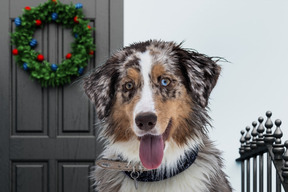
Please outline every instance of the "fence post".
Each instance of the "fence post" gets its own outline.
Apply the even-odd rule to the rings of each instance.
[[[257,143],[258,146],[262,146],[265,145],[263,133],[265,130],[263,124],[262,124],[264,120],[263,117],[259,117],[258,119],[259,125],[257,129],[258,134]],[[259,191],[262,192],[263,192],[263,154],[260,154],[259,157]]]
[[[265,123],[266,130],[265,139],[264,139],[267,146],[270,151],[275,138],[274,137],[272,133],[272,131],[273,123],[271,119],[272,113],[271,111],[267,111],[266,113],[267,119]],[[267,156],[267,192],[272,192],[272,170],[271,163],[272,165],[271,158],[271,157],[268,153]]]
[[[250,159],[249,157],[246,161],[246,192],[250,192]],[[251,146],[250,142],[251,136],[249,132],[250,131],[250,127],[248,126],[247,125],[246,130],[247,131],[245,137],[246,143],[245,148],[245,152],[247,152],[251,150]]]

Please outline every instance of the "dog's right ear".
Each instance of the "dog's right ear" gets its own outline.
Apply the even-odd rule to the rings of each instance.
[[[97,115],[100,120],[104,119],[105,117],[109,116],[115,97],[115,89],[119,74],[110,59],[104,65],[99,67],[89,75],[88,76],[84,78],[84,82],[83,85],[85,92],[91,101],[95,104],[96,112]]]
[[[212,58],[194,51],[185,50],[180,47],[181,43],[179,46],[175,47],[176,54],[179,59],[179,66],[181,71],[183,75],[187,81],[186,85],[187,89],[191,91],[195,99],[203,108],[207,107],[208,103],[209,96],[212,90],[216,84],[221,71],[221,67]]]

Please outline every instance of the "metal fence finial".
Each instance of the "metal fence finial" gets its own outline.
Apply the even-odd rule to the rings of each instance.
[[[257,141],[257,145],[262,146],[265,144],[264,139],[263,133],[265,130],[264,126],[263,125],[264,118],[263,117],[259,117],[258,119],[259,125],[257,129],[258,135]]]
[[[242,136],[241,136],[240,140],[241,146],[239,149],[239,153],[242,154],[246,153],[245,152],[245,147],[244,149],[245,145],[245,143],[246,139],[245,141],[245,135],[244,137],[245,131],[244,130],[240,130],[242,131],[240,132]]]
[[[276,160],[280,160],[282,159],[282,155],[284,152],[284,146],[285,145],[281,144],[281,139],[283,135],[282,130],[281,132],[280,126],[282,123],[280,119],[277,119],[275,122],[276,128],[274,134],[273,134],[275,138],[275,143],[273,145],[273,149],[274,157]]]
[[[273,123],[271,119],[272,113],[271,111],[267,111],[266,113],[267,119],[265,123],[266,130],[265,139],[264,139],[266,143],[270,144],[271,145],[272,145],[275,139],[272,133],[272,131]]]
[[[250,131],[250,127],[248,125],[246,128],[247,133],[246,131],[245,140],[246,140],[245,151],[250,151],[251,150],[251,146],[250,142],[251,136],[249,132]]]
[[[256,126],[257,126],[257,122],[255,121],[253,121],[252,124],[253,128],[251,134],[253,138],[252,137],[251,148],[253,149],[257,147],[257,136],[258,134]]]

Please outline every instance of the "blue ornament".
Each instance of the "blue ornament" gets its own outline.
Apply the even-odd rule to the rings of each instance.
[[[56,64],[52,64],[51,67],[52,70],[55,71],[59,68],[58,67]]]
[[[14,19],[15,25],[18,26],[16,27],[21,26],[21,20],[18,16],[16,19],[15,17],[15,21]]]
[[[29,67],[28,67],[27,63],[23,63],[23,69],[26,71],[28,71]]]
[[[76,5],[75,3],[75,8],[78,9],[83,8],[83,5],[81,3],[77,3]]]
[[[54,14],[53,12],[51,16],[53,21],[57,20],[58,16],[58,14],[54,12]]]
[[[83,66],[82,68],[81,66],[78,70],[78,74],[81,74],[79,75],[83,74],[84,70]]]
[[[35,47],[37,44],[37,40],[36,39],[32,39],[29,44],[31,47]]]
[[[76,39],[80,36],[76,33],[75,32],[74,36]]]

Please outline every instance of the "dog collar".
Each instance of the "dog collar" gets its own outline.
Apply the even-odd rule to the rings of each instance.
[[[170,178],[184,171],[190,167],[193,164],[197,157],[198,153],[198,148],[194,149],[196,150],[191,150],[185,153],[185,154],[181,161],[178,161],[177,166],[176,168],[173,168],[173,172],[172,172],[168,174],[167,172],[167,168],[165,167],[163,172],[161,171],[163,174],[158,174],[160,173],[156,171],[158,170],[146,170],[138,172],[134,170],[132,171],[124,171],[125,174],[129,177],[135,181],[136,180],[142,182],[152,182],[164,180],[168,178]]]
[[[146,171],[150,171],[142,166],[143,165],[137,164],[138,165],[132,164],[127,163],[129,162],[124,161],[123,162],[121,156],[120,158],[119,156],[120,160],[115,160],[103,158],[96,161],[96,164],[100,167],[104,169],[108,169],[122,171],[141,172]]]

